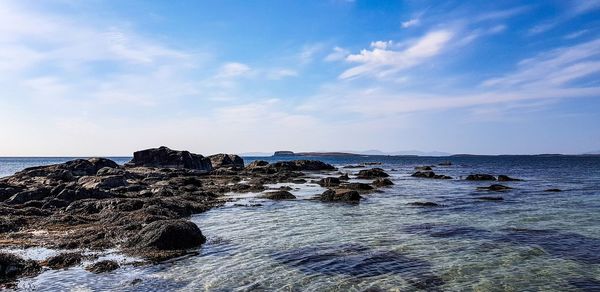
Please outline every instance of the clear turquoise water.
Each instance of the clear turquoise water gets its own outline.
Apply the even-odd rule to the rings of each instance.
[[[209,240],[195,255],[152,267],[126,267],[108,274],[96,275],[85,272],[82,267],[61,271],[48,271],[37,277],[19,283],[21,289],[94,291],[113,290],[163,291],[168,290],[191,291],[378,291],[413,291],[417,290],[440,291],[600,291],[600,157],[529,157],[511,156],[504,157],[401,158],[383,157],[353,158],[319,158],[339,166],[366,161],[382,161],[381,167],[391,174],[395,185],[380,192],[368,194],[359,205],[327,204],[304,200],[322,191],[317,185],[292,185],[299,199],[294,201],[270,202],[256,198],[258,194],[228,194],[239,200],[193,217]],[[488,186],[490,182],[469,182],[457,179],[476,172],[511,175],[526,181],[502,183],[515,189],[501,193],[492,193],[475,190],[479,186]],[[414,166],[436,163],[451,159],[453,166],[435,168],[436,173],[454,176],[453,180],[417,179],[410,177]],[[415,208],[407,203],[429,201],[443,204],[442,208]],[[503,196],[504,202],[480,201],[477,196]],[[563,193],[542,192],[548,188],[561,188]],[[359,169],[340,169],[354,173]],[[256,207],[242,206],[261,203]]]

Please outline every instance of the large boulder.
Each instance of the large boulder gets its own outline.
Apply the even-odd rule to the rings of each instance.
[[[322,193],[318,198],[321,202],[348,202],[355,203],[359,202],[362,197],[360,195],[357,191],[348,189],[341,189],[333,190],[329,189]]]
[[[117,269],[121,267],[119,265],[117,262],[110,260],[105,260],[98,262],[86,267],[86,270],[93,273],[98,274],[112,271]]]
[[[379,168],[374,168],[370,169],[367,169],[359,171],[357,178],[362,179],[373,179],[385,177],[389,177],[390,176],[386,173],[385,173],[383,169]]]
[[[181,168],[197,170],[205,172],[209,172],[213,169],[210,159],[198,154],[191,153],[188,151],[182,151],[172,150],[162,145],[161,147],[138,151],[134,152],[134,158],[126,165],[131,166],[158,167],[163,168]]]
[[[64,253],[51,257],[42,263],[46,266],[52,269],[64,269],[81,264],[83,257],[82,253]]]
[[[0,253],[0,284],[7,283],[5,282],[11,281],[19,277],[26,276],[33,276],[41,271],[41,267],[34,261],[30,260],[26,260],[18,256],[12,254],[6,253]]]
[[[499,175],[497,179],[499,181],[522,181],[522,179],[521,179],[510,177],[506,175]]]
[[[179,250],[193,248],[197,247],[206,242],[206,239],[197,225],[189,221],[183,220],[162,220],[153,222],[147,225],[128,241],[128,245],[133,248],[143,249],[146,248],[152,248],[160,250]]]
[[[332,170],[336,168],[329,164],[325,163],[321,161],[313,160],[295,160],[291,161],[282,161],[271,164],[267,167],[274,169],[278,171],[315,171]]]
[[[389,186],[394,184],[390,179],[384,178],[379,178],[375,180],[371,183],[377,187],[382,187]]]
[[[240,169],[244,168],[244,162],[242,158],[240,156],[232,154],[217,154],[209,156],[208,157],[211,162],[213,168],[229,167],[231,168]]]

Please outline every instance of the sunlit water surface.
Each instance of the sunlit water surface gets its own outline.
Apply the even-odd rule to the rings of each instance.
[[[195,255],[154,266],[137,267],[129,265],[110,273],[97,275],[86,272],[83,266],[61,271],[47,271],[35,278],[19,282],[19,289],[89,291],[111,290],[130,291],[255,291],[268,290],[291,291],[413,291],[600,291],[600,157],[508,157],[399,158],[395,157],[341,158],[319,158],[339,166],[368,161],[381,161],[395,185],[380,192],[366,194],[360,204],[320,203],[309,199],[324,190],[315,184],[288,184],[298,199],[290,201],[267,201],[256,198],[261,194],[227,194],[237,200],[192,218],[209,240]],[[514,190],[498,193],[475,190],[479,186],[488,186],[490,182],[467,182],[458,178],[477,172],[508,175],[525,179],[521,182],[505,182]],[[453,166],[435,168],[436,173],[454,176],[453,180],[417,179],[410,177],[414,166],[438,163],[444,160],[452,160]],[[410,202],[435,202],[443,207],[427,208],[410,206]],[[484,201],[477,198],[484,196],[502,196],[504,201]],[[563,192],[543,192],[549,188],[560,188]],[[344,172],[356,173],[359,169],[339,169]],[[123,264],[133,259],[118,258]]]

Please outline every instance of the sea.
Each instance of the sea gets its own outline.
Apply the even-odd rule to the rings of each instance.
[[[99,275],[86,272],[83,266],[62,270],[47,270],[36,277],[20,280],[17,290],[56,291],[600,291],[600,156],[461,156],[439,157],[351,156],[301,157],[325,161],[352,175],[364,168],[381,167],[388,173],[394,185],[363,196],[359,204],[323,203],[309,199],[325,190],[316,184],[277,184],[270,187],[290,186],[298,200],[270,201],[258,198],[260,194],[228,194],[234,201],[191,218],[209,240],[193,255],[150,266],[124,264],[116,271]],[[73,158],[0,158],[0,176],[10,175],[26,167],[64,162]],[[500,183],[513,188],[500,193],[478,189],[492,183],[463,180],[467,175],[475,173],[510,176],[523,180]],[[434,165],[434,172],[454,177],[448,180],[412,178],[415,166]],[[32,258],[59,252],[37,248],[13,251]],[[295,159],[299,157],[245,157],[246,164],[257,159],[271,161]],[[123,263],[134,261],[114,251],[102,256],[119,259]],[[437,207],[414,206],[415,202],[433,202]],[[126,163],[129,157],[114,157],[116,163]],[[357,168],[343,168],[343,166],[378,163]],[[451,166],[438,165],[450,160]],[[550,188],[561,192],[548,192]]]

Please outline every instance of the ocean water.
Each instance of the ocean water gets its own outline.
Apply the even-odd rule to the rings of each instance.
[[[85,291],[117,290],[122,291],[283,291],[600,291],[600,157],[583,157],[502,156],[498,157],[318,157],[339,167],[364,162],[381,162],[380,167],[390,174],[395,185],[364,196],[360,204],[323,203],[305,200],[325,190],[314,184],[290,185],[298,200],[277,202],[258,199],[258,194],[230,194],[236,201],[191,218],[208,238],[208,243],[198,249],[198,255],[181,258],[155,266],[127,266],[110,273],[95,275],[84,271],[82,267],[58,271],[47,271],[34,278],[22,280],[18,285],[21,290]],[[503,174],[523,179],[517,182],[501,182],[514,189],[504,192],[477,191],[477,187],[489,186],[491,182],[471,182],[460,179],[471,173]],[[453,176],[452,180],[417,179],[410,176],[415,166],[435,164],[448,160],[454,165],[434,167],[434,172]],[[59,158],[30,161],[0,160],[0,169],[6,175],[28,165],[62,162]],[[413,207],[411,202],[434,202],[443,206],[434,208]],[[486,201],[478,199],[483,196],[502,196],[503,201]],[[543,192],[550,188],[559,188],[563,192]],[[343,172],[356,173],[359,169],[339,169]],[[257,158],[246,158],[247,163]]]

